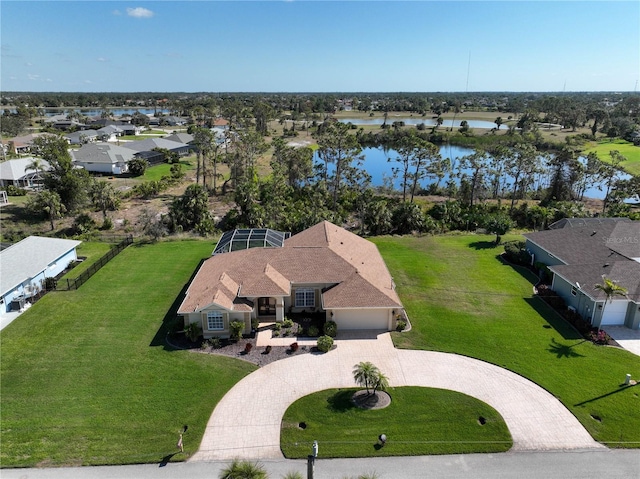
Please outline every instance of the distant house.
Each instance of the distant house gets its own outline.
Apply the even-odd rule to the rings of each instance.
[[[65,270],[71,262],[77,260],[76,248],[82,241],[31,236],[0,252],[0,312],[5,312],[23,309],[31,297],[35,295],[42,289],[46,278],[57,276]]]
[[[34,162],[35,157],[25,157],[21,158],[9,160],[0,163],[0,186],[5,187],[11,185],[22,188],[31,188],[39,186],[42,182],[42,172],[50,169],[50,165],[45,160],[40,160],[42,164],[43,170],[39,171],[27,168]]]
[[[134,158],[135,154],[133,150],[109,143],[87,143],[77,150],[70,150],[70,154],[74,165],[85,169],[92,172],[118,175],[128,172],[128,162]]]
[[[396,292],[392,277],[374,244],[329,222],[325,221],[286,239],[274,235],[275,241],[267,241],[268,230],[263,230],[265,238],[251,238],[248,233],[226,235],[227,239],[233,237],[240,242],[244,238],[244,248],[232,245],[203,262],[189,287],[177,313],[183,317],[185,325],[196,323],[201,327],[205,338],[216,336],[228,337],[230,333],[229,322],[240,321],[245,324],[244,333],[250,332],[252,320],[282,322],[288,313],[320,313],[328,320],[336,321],[339,330],[392,330],[403,307]]]
[[[174,134],[164,137],[165,140],[173,141],[176,142],[191,145],[194,140],[194,136],[188,133],[174,133]]]
[[[36,133],[22,136],[18,136],[8,140],[2,142],[7,144],[7,152],[14,154],[28,154],[31,150],[35,139],[41,136],[56,136],[46,133]]]
[[[97,131],[92,129],[84,130],[77,131],[64,135],[68,142],[73,145],[82,145],[84,144],[98,141],[99,135]]]
[[[136,156],[145,158],[152,164],[160,163],[164,160],[164,156],[160,153],[154,150],[158,149],[156,148],[165,149],[176,153],[180,156],[184,156],[188,155],[192,147],[187,144],[162,138],[149,138],[149,139],[127,142],[122,144],[122,147],[126,148],[138,154]]]
[[[569,308],[574,310],[595,327],[603,327],[609,325],[626,326],[632,329],[640,329],[640,222],[630,220],[626,218],[595,218],[591,219],[569,219],[553,225],[551,230],[525,234],[527,251],[531,254],[533,264],[537,262],[548,266],[553,275],[552,289],[563,298]],[[616,297],[605,305],[606,296],[599,290],[594,289],[594,285],[603,283],[603,275],[627,289],[627,297]]]
[[[98,138],[102,141],[113,142],[117,141],[118,137],[124,135],[123,129],[118,126],[112,125],[108,125],[97,130]]]

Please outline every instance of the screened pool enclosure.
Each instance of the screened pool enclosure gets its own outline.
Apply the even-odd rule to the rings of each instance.
[[[282,247],[285,239],[290,237],[292,233],[286,232],[281,232],[269,229],[260,229],[255,228],[251,229],[238,229],[225,232],[218,242],[212,254],[214,255],[234,251],[255,248]]]

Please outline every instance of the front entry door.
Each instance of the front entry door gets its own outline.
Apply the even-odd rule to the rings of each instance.
[[[258,299],[258,316],[274,316],[276,313],[276,298],[263,297]]]

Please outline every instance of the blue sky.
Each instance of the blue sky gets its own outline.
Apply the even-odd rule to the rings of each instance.
[[[640,87],[640,1],[499,1],[495,2],[477,1],[261,1],[155,1],[149,2],[91,1],[1,1],[1,90],[6,91],[140,91],[229,92],[246,91],[284,92],[425,91],[632,91]]]

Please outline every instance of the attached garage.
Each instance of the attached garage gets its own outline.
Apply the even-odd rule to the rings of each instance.
[[[601,326],[609,325],[610,326],[615,326],[613,325],[621,326],[625,324],[626,312],[627,314],[628,300],[618,301],[615,300],[609,304],[608,301],[604,307],[604,315],[602,319]]]
[[[332,319],[337,323],[338,331],[345,330],[352,330],[375,329],[388,330],[390,327],[391,310],[387,309],[346,309],[344,310],[333,310],[334,315]]]

